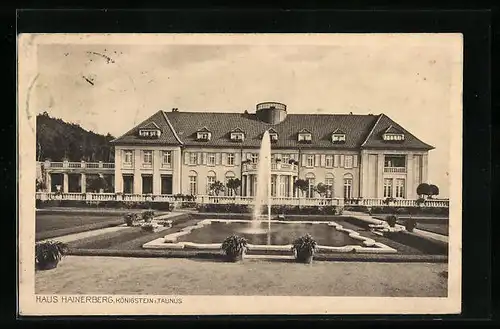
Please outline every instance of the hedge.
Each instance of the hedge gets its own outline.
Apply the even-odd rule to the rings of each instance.
[[[299,206],[277,205],[273,205],[271,208],[271,213],[276,215],[277,214],[281,214],[298,215],[302,214],[317,215],[334,215],[341,214],[341,208],[334,206]],[[252,208],[247,205],[229,204],[206,204],[198,206],[198,211],[202,213],[248,213],[252,212]]]
[[[151,202],[147,201],[143,202],[121,201],[95,201],[73,200],[36,200],[36,208],[40,209],[52,207],[67,207],[90,208],[103,208],[126,209],[150,209],[166,211],[170,210],[170,202]]]

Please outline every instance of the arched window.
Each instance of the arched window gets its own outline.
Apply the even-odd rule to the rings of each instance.
[[[193,171],[190,171],[189,174],[189,191],[191,195],[197,195],[198,188],[197,187],[197,172]]]
[[[327,173],[325,176],[325,185],[327,186],[327,190],[326,197],[328,198],[332,198],[335,196],[334,191],[334,175],[331,173]]]
[[[313,173],[309,173],[307,174],[306,174],[305,178],[308,183],[307,198],[313,198],[315,193],[314,189],[315,185],[315,176]]]
[[[211,185],[216,182],[216,173],[213,171],[209,171],[207,175],[206,193],[207,194],[211,195],[212,193],[211,189]]]
[[[230,179],[234,179],[235,177],[235,176],[234,172],[230,171],[228,171],[225,175],[225,180],[224,184],[226,188],[225,189],[225,195],[228,196],[234,196],[235,191],[232,189],[227,188],[227,183],[228,183]]]
[[[352,194],[353,178],[352,174],[345,174],[344,177],[344,199],[350,199],[352,198]]]

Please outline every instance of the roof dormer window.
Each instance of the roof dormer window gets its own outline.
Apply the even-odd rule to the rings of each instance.
[[[197,132],[197,140],[200,141],[209,141],[211,138],[211,132],[205,127],[204,127],[198,131]]]
[[[245,133],[239,128],[237,128],[232,131],[231,132],[230,139],[233,141],[237,142],[241,142],[243,141],[245,137]]]
[[[154,122],[151,122],[139,128],[138,135],[142,138],[159,138],[161,134],[161,130],[159,128]]]
[[[271,129],[268,130],[271,142],[277,142],[278,140],[278,134],[275,130],[271,128]]]
[[[338,129],[332,133],[332,142],[335,143],[345,143],[346,139],[346,134],[342,130]]]
[[[385,130],[382,136],[382,137],[384,141],[395,142],[399,142],[404,141],[405,137],[403,133],[399,130],[395,128],[391,125]]]
[[[307,143],[311,143],[312,141],[312,136],[311,132],[306,129],[302,129],[298,134],[298,141],[300,142]]]

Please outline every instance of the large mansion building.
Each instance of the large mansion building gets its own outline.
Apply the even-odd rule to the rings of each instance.
[[[272,153],[272,194],[276,197],[287,197],[296,196],[298,192],[293,187],[295,180],[300,179],[309,181],[308,197],[316,197],[314,187],[321,182],[329,187],[327,197],[342,198],[383,198],[387,197],[413,199],[417,197],[416,188],[420,183],[427,182],[428,152],[434,148],[423,142],[385,115],[324,114],[287,114],[286,105],[274,101],[257,104],[255,113],[227,113],[168,111],[159,111],[114,141],[115,153],[115,192],[135,194],[182,194],[205,195],[211,193],[210,186],[217,180],[225,184],[230,178],[240,178],[242,185],[237,194],[244,196],[253,196],[256,190],[256,173],[262,136],[267,129],[270,133]],[[232,191],[226,188],[225,195],[231,195]]]

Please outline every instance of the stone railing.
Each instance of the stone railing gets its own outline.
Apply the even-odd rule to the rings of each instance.
[[[95,162],[87,162],[83,161],[79,162],[70,162],[66,161],[60,162],[54,162],[46,161],[41,163],[45,170],[56,169],[89,169],[115,169],[115,163]]]
[[[284,197],[272,197],[272,204],[277,205],[325,206],[335,205],[342,206],[356,205],[373,207],[378,206],[409,207],[449,207],[449,200],[445,199],[429,199],[419,206],[416,200],[402,199],[396,199],[388,204],[383,201],[386,199],[354,199],[332,198],[306,198]],[[180,198],[173,195],[159,195],[127,194],[103,193],[58,193],[36,192],[36,199],[41,200],[64,200],[87,201],[114,201],[137,202],[177,202],[184,201]],[[199,204],[210,204],[214,203],[221,204],[253,204],[253,197],[239,196],[219,196],[197,195],[193,201]]]
[[[384,172],[387,173],[406,173],[406,168],[404,167],[384,167]]]

